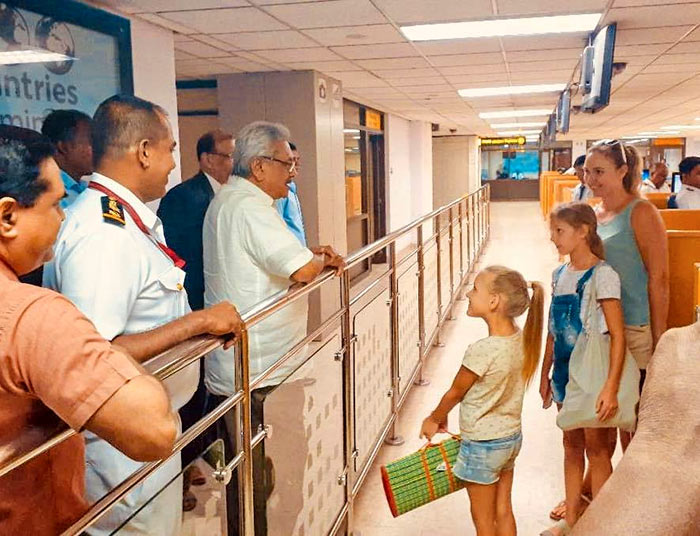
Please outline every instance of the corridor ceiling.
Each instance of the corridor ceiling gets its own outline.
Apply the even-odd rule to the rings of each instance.
[[[587,41],[587,33],[555,34],[519,37],[497,37],[417,42],[408,41],[399,30],[400,25],[584,13],[603,13],[599,26],[618,22],[615,61],[628,63],[623,73],[614,77],[610,105],[596,114],[573,114],[569,139],[631,136],[676,124],[700,126],[700,81],[700,1],[667,0],[416,0],[101,0],[106,5],[176,32],[176,70],[178,79],[207,78],[226,73],[314,69],[342,81],[345,97],[411,119],[439,123],[443,132],[453,127],[460,134],[496,135],[491,123],[533,122],[533,118],[490,120],[479,119],[478,113],[528,108],[555,108],[557,93],[464,99],[457,94],[457,89],[499,86],[578,82],[578,59]]]

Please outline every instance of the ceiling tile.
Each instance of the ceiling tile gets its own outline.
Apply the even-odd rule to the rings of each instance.
[[[511,51],[506,52],[506,59],[510,62],[521,61],[525,62],[532,61],[550,60],[573,59],[578,60],[582,52],[584,47],[571,48],[560,48],[537,50]]]
[[[338,60],[336,61],[316,61],[294,62],[287,62],[286,65],[290,68],[296,70],[303,70],[314,69],[323,72],[348,71],[362,71],[362,68],[349,61],[343,60]]]
[[[483,74],[506,73],[506,67],[504,63],[500,62],[487,65],[471,66],[464,66],[442,67],[438,68],[440,72],[446,75],[470,75]]]
[[[175,49],[174,53],[174,57],[176,61],[178,60],[193,59],[197,59],[195,58],[197,57],[177,49]]]
[[[392,86],[406,88],[414,86],[439,85],[447,86],[448,85],[441,76],[427,76],[423,77],[394,79],[388,79]]]
[[[176,48],[177,49],[201,58],[209,58],[229,56],[230,52],[219,49],[197,41],[177,43]]]
[[[245,8],[215,9],[210,10],[179,12],[164,12],[159,15],[169,20],[194,28],[200,32],[209,34],[222,33],[242,32],[254,28],[259,31],[289,29],[267,14],[256,8]]]
[[[356,60],[356,63],[366,69],[374,70],[381,69],[399,69],[422,68],[430,67],[428,63],[423,57],[409,57],[407,58],[372,59],[366,60]]]
[[[197,0],[196,7],[191,0],[110,0],[105,3],[107,3],[123,11],[131,13],[153,13],[165,11],[190,11],[194,8],[199,9],[246,7],[251,5],[247,0]]]
[[[660,73],[677,74],[682,78],[700,72],[700,54],[695,59],[695,63],[675,64],[663,64],[655,63],[645,68],[642,74],[656,74]]]
[[[388,17],[398,24],[410,24],[434,22],[444,22],[481,19],[493,17],[493,13],[490,0],[477,0],[444,2],[444,0],[374,0],[375,4],[386,13]]]
[[[463,75],[449,75],[445,77],[450,83],[460,88],[468,88],[497,87],[509,85],[509,79],[507,74],[503,73],[499,74],[473,75],[474,74]]]
[[[616,40],[615,51],[614,53],[616,61],[619,58],[628,58],[638,56],[648,56],[652,55],[655,56],[667,50],[669,46],[668,44],[653,44],[621,45]]]
[[[386,58],[403,57],[420,56],[410,43],[394,43],[392,44],[386,44],[378,46],[374,45],[343,46],[339,47],[332,47],[331,50],[349,59],[369,59]]]
[[[408,95],[426,95],[424,96],[438,95],[442,96],[446,95],[450,96],[456,93],[452,87],[446,84],[439,84],[437,85],[409,86],[402,88]]]
[[[385,18],[372,4],[369,0],[333,0],[319,2],[269,6],[264,7],[265,11],[296,28],[319,28],[339,26],[356,26],[368,24],[383,24],[387,22]]]
[[[616,46],[631,45],[645,45],[663,43],[675,43],[692,27],[688,26],[670,26],[672,27],[658,28],[634,29],[618,29],[616,36]]]
[[[684,41],[676,45],[669,50],[669,54],[686,53],[697,53],[698,49],[698,42],[688,42]]]
[[[139,18],[181,34],[195,34],[199,32],[195,28],[167,19],[155,14],[139,14]]]
[[[350,71],[348,72],[335,72],[334,76],[342,81],[344,86],[351,88],[382,87],[386,87],[388,83],[365,71]]]
[[[694,54],[690,53],[674,54],[665,54],[657,59],[654,63],[654,65],[679,64],[686,64],[697,63],[700,59],[700,50],[699,48],[698,53]],[[696,68],[695,72],[700,72]]]
[[[325,46],[335,46],[389,43],[405,42],[403,35],[399,32],[390,24],[378,24],[380,25],[348,26],[333,28],[307,29],[304,33]]]
[[[220,34],[216,34],[217,39],[235,46],[243,50],[279,49],[281,45],[291,48],[316,47],[319,45],[304,35],[297,31],[291,30],[282,30],[282,31],[248,32]]]
[[[424,68],[422,69],[403,69],[381,70],[374,70],[373,73],[380,77],[390,79],[421,77],[440,77],[439,72],[433,68]]]
[[[429,60],[434,66],[457,66],[480,65],[489,65],[495,63],[499,63],[503,61],[503,57],[501,52],[494,52],[490,53],[463,54],[451,55],[431,56]]]
[[[546,1],[520,0],[496,0],[498,11],[500,16],[511,16],[515,15],[530,16],[535,16],[576,13],[603,13],[608,0],[570,0],[558,4]]]
[[[578,49],[582,51],[587,43],[587,34],[568,34],[564,35],[547,35],[520,37],[502,37],[503,46],[506,52],[534,50],[539,51],[546,49]]]
[[[571,73],[578,63],[578,58],[572,59],[562,59],[551,61],[531,61],[515,62],[509,61],[508,65],[510,72],[514,73],[529,72],[550,72],[554,70],[562,70],[569,69]]]
[[[679,8],[675,8],[669,5],[661,6],[638,6],[626,8],[614,8],[609,11],[605,19],[605,23],[613,22],[617,22],[618,29],[651,28],[686,25],[690,21],[695,21],[700,20],[700,3],[688,3]]]
[[[266,50],[260,50],[255,53],[262,57],[274,61],[282,63],[306,61],[323,61],[340,60],[341,58],[326,48],[320,47],[315,48],[286,49]]]
[[[264,64],[236,56],[225,58],[217,59],[218,63],[226,64],[245,72],[258,72],[276,70]]]

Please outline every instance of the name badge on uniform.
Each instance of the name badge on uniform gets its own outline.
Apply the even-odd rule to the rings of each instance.
[[[103,220],[108,223],[119,226],[124,227],[126,224],[123,207],[121,203],[115,199],[108,196],[103,196],[101,199],[103,214]]]

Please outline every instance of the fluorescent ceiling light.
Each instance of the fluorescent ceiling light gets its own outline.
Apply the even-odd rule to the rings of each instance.
[[[525,109],[521,110],[502,111],[492,112],[484,112],[479,114],[479,117],[483,119],[495,119],[517,117],[528,117],[547,116],[551,114],[552,110],[542,109]]]
[[[361,130],[357,129],[344,129],[343,131],[344,133],[353,134],[359,134]]]
[[[531,127],[542,127],[546,125],[546,122],[542,121],[543,122],[522,122],[520,123],[516,122],[512,123],[508,123],[490,124],[491,129],[508,128]]]
[[[399,27],[408,40],[417,41],[438,40],[472,38],[508,36],[534,35],[579,32],[589,32],[594,30],[600,18],[601,13],[588,13],[590,14],[567,15],[485,20],[448,23],[413,25]]]
[[[458,94],[462,97],[467,98],[471,98],[491,96],[530,94],[531,93],[541,93],[562,91],[566,88],[566,84],[562,83],[546,84],[515,86],[510,86],[486,88],[480,88],[462,89],[458,90]]]
[[[0,52],[0,65],[8,65],[34,63],[55,62],[74,61],[76,58],[62,54],[40,49],[21,49],[19,50],[8,50]]]
[[[497,135],[502,136],[515,136],[520,135],[535,134],[539,134],[540,130],[524,130],[520,131],[501,131],[497,132]]]

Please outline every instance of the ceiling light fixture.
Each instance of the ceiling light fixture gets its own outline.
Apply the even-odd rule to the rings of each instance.
[[[539,122],[524,122],[518,123],[519,122],[509,123],[490,124],[491,129],[510,128],[518,128],[523,127],[521,128],[532,127],[542,127],[546,125],[546,122],[543,121]]]
[[[343,132],[347,134],[359,134],[361,130],[357,129],[344,129]]]
[[[544,84],[516,86],[509,86],[485,88],[480,88],[462,89],[458,90],[458,94],[464,98],[472,98],[492,96],[513,95],[518,95],[536,93],[540,93],[557,92],[562,91],[566,88],[566,84],[562,83],[556,83],[554,84]]]
[[[496,119],[518,117],[528,117],[547,116],[551,114],[552,110],[548,109],[524,109],[520,110],[500,111],[479,113],[479,117],[483,119]]]
[[[33,63],[57,62],[72,61],[77,58],[46,50],[38,49],[19,49],[17,50],[8,50],[0,52],[0,65],[11,65]]]
[[[532,135],[539,134],[540,130],[524,130],[520,131],[518,130],[515,130],[511,131],[501,131],[497,132],[497,135],[502,136],[509,136],[526,135],[530,134]]]
[[[644,136],[653,137],[664,136],[674,134],[680,134],[680,131],[644,131],[646,132],[641,132],[635,137]]]
[[[470,21],[449,23],[427,24],[403,26],[399,28],[408,40],[417,41],[512,36],[534,35],[579,32],[589,32],[595,29],[601,16],[600,12],[584,14],[534,17]]]

